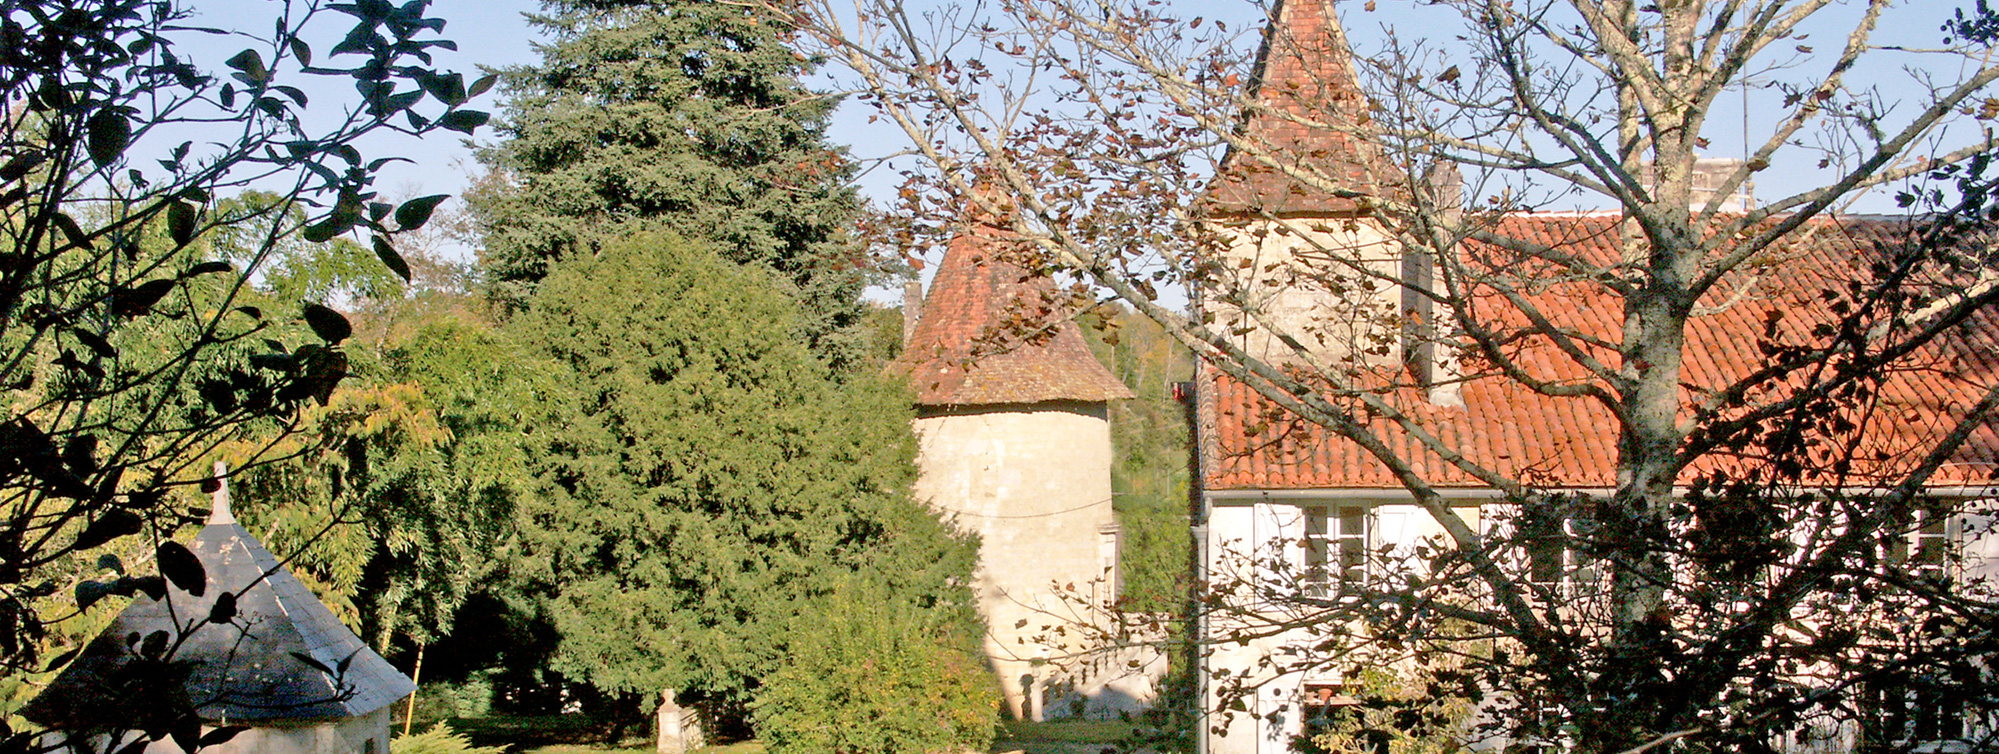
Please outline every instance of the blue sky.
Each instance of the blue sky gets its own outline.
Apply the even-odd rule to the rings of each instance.
[[[433,0],[432,14],[447,20],[446,36],[459,42],[459,51],[440,55],[439,65],[459,70],[532,63],[534,34],[522,16],[540,6],[536,0]],[[396,165],[384,177],[377,187],[394,196],[457,192],[475,169],[470,150],[456,134],[446,134],[419,144],[409,139],[385,139],[375,147],[380,153],[409,155],[416,164]],[[1411,0],[1377,0],[1377,10],[1365,11],[1357,0],[1339,3],[1349,35],[1363,51],[1379,43],[1385,28],[1429,31],[1446,28],[1423,16],[1434,12]],[[1889,12],[1879,36],[1885,41],[1934,48],[1940,41],[1939,25],[1959,3],[1952,0],[1928,0],[1900,4]],[[869,124],[864,107],[850,103],[832,125],[831,138],[852,148],[857,157],[873,157],[891,152],[903,141],[901,133],[883,123]],[[186,0],[200,14],[196,21],[223,27],[265,28],[282,6],[282,0]],[[1740,156],[1741,98],[1725,97],[1714,117],[1712,156]],[[1933,65],[1933,58],[1891,55],[1859,75],[1876,79],[1892,97],[1906,91],[1907,66]],[[1816,184],[1810,164],[1780,165],[1760,176],[1764,196],[1785,186]],[[212,69],[246,42],[226,37],[204,37],[195,49],[198,65]],[[1256,13],[1247,2],[1179,1],[1185,15],[1224,13],[1245,18]],[[887,196],[893,189],[893,177],[885,170],[863,179],[863,191],[872,196]],[[1843,29],[1827,24],[1818,38],[1799,42],[1833,48],[1843,36]],[[1752,132],[1758,130],[1759,119],[1775,118],[1774,108],[1758,107],[1753,100],[1748,119]],[[1888,211],[1893,204],[1883,198],[1860,207],[1869,211]],[[1793,79],[1811,77],[1809,68],[1775,73]],[[351,92],[328,93],[328,98],[351,98]],[[497,110],[499,104],[489,95],[485,108]],[[1761,91],[1752,97],[1773,99],[1778,95]],[[333,43],[330,39],[314,44],[322,50]]]

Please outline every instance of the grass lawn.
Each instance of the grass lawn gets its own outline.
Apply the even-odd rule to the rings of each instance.
[[[479,718],[456,718],[446,721],[452,730],[465,734],[477,746],[502,746],[511,754],[651,754],[654,750],[649,730],[637,731],[640,735],[628,738],[615,745],[603,743],[604,728],[596,720],[580,715],[524,716],[493,715]],[[700,748],[694,754],[762,754],[764,747],[754,740]],[[428,727],[429,723],[419,723],[420,727]]]
[[[477,718],[458,718],[447,721],[451,728],[466,735],[477,746],[503,746],[511,754],[650,754],[654,748],[647,731],[613,745],[603,743],[604,728],[592,718],[575,715],[537,716],[493,716]],[[1131,724],[1119,721],[1088,721],[1067,720],[1046,722],[1004,721],[990,752],[1022,751],[1028,754],[1094,754],[1130,734]],[[701,748],[695,754],[764,754],[764,745],[753,740]]]
[[[994,752],[1024,751],[1028,754],[1093,754],[1126,738],[1133,728],[1129,722],[1117,721],[1062,720],[1036,723],[1028,721],[1005,721],[998,736],[990,750]]]

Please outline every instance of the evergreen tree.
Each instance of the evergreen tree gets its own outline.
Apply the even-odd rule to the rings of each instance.
[[[554,261],[568,251],[600,243],[601,233],[637,219],[710,244],[732,262],[771,267],[789,281],[804,312],[803,330],[818,352],[837,365],[855,358],[866,271],[845,231],[858,219],[860,205],[849,185],[852,165],[824,139],[825,124],[838,99],[808,89],[798,80],[816,64],[788,45],[793,30],[755,4],[617,0],[549,0],[532,22],[549,36],[539,65],[506,70],[503,80],[510,97],[501,129],[509,139],[481,156],[504,180],[470,197],[486,237],[486,268],[496,296],[510,307],[520,307]]]
[[[761,270],[730,264],[696,243],[642,233],[558,262],[510,326],[529,351],[560,369],[565,387],[546,396],[547,422],[530,430],[539,467],[536,493],[521,502],[517,541],[503,558],[521,606],[553,625],[561,640],[552,669],[603,691],[635,698],[671,688],[735,706],[749,700],[762,679],[783,665],[797,627],[817,622],[799,615],[855,577],[867,580],[906,605],[951,616],[952,630],[974,643],[979,631],[967,588],[976,550],[909,497],[915,448],[907,396],[884,378],[860,373],[842,383],[794,337],[794,307]]]

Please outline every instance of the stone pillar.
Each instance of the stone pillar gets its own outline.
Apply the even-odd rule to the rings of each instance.
[[[661,702],[656,712],[657,726],[656,751],[660,754],[684,754],[705,745],[705,737],[695,712],[678,704],[676,690],[668,688],[661,691]]]

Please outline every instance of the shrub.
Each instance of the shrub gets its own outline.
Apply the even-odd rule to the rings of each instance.
[[[397,737],[391,750],[399,754],[503,754],[505,747],[475,747],[465,735],[453,731],[442,721],[423,732]]]
[[[889,589],[866,579],[844,579],[841,588],[805,609],[789,640],[793,661],[768,678],[752,705],[754,725],[771,754],[904,754],[987,749],[994,736],[998,720],[999,694],[978,647],[980,624],[968,605],[918,606],[893,598]]]

